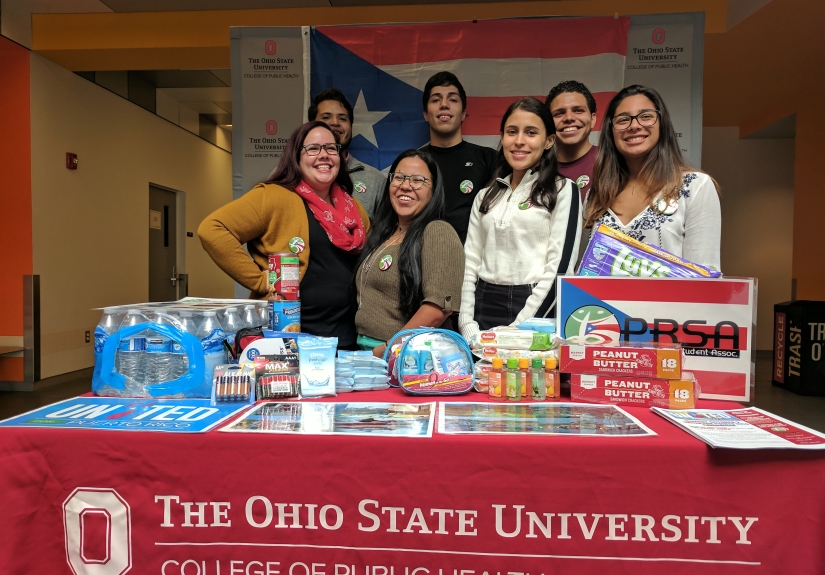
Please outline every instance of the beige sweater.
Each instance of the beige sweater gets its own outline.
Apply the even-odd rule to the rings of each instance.
[[[367,257],[356,272],[356,284],[359,306],[355,319],[358,333],[382,340],[388,340],[408,322],[410,317],[403,314],[399,308],[400,277],[398,260],[399,244],[380,248]],[[423,301],[436,305],[446,311],[459,311],[464,265],[464,250],[459,238],[452,226],[438,219],[427,226],[423,235],[422,258],[422,275]],[[387,254],[392,257],[392,264],[385,270],[381,270],[381,262]],[[364,271],[369,263],[369,271]]]

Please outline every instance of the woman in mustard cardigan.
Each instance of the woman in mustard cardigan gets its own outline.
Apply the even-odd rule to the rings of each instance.
[[[302,332],[338,337],[340,348],[354,348],[356,340],[354,321],[355,305],[351,283],[359,255],[364,245],[369,220],[361,204],[351,196],[352,184],[346,169],[341,169],[340,146],[337,136],[322,122],[314,121],[300,126],[290,137],[279,165],[268,179],[239,198],[214,212],[201,223],[198,233],[204,248],[217,265],[237,282],[250,290],[250,297],[260,299],[268,296],[268,253],[291,252],[299,257]],[[247,244],[248,255],[242,244]]]

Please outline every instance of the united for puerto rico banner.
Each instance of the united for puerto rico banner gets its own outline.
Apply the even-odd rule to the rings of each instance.
[[[430,77],[440,71],[450,71],[459,78],[467,94],[466,117],[462,131],[465,140],[492,147],[498,145],[501,119],[507,107],[519,97],[534,96],[543,101],[552,87],[563,80],[577,80],[587,85],[596,99],[598,112],[603,112],[610,100],[623,86],[625,59],[630,18],[599,17],[507,20],[403,25],[319,27],[312,29],[310,35],[310,97],[327,88],[339,88],[353,105],[355,118],[351,151],[355,157],[380,169],[388,167],[401,151],[426,144],[430,136],[422,111],[423,88]],[[598,113],[596,130],[600,129],[602,115]],[[594,131],[590,140],[597,142],[598,132]]]

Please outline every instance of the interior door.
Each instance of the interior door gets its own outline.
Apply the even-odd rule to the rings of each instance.
[[[176,196],[174,192],[150,185],[149,220],[149,301],[174,301],[178,299],[178,292],[176,235]]]

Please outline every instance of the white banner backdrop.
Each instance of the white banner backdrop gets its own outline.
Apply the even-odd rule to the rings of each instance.
[[[638,16],[631,17],[631,24],[629,32],[624,85],[640,84],[654,88],[660,93],[671,115],[682,152],[690,164],[700,168],[701,161],[704,18],[704,13],[691,13],[687,14]]]
[[[266,178],[278,164],[289,135],[302,123],[305,113],[305,93],[304,47],[302,29],[298,27],[231,27],[230,32],[233,110],[233,198],[237,198]]]

